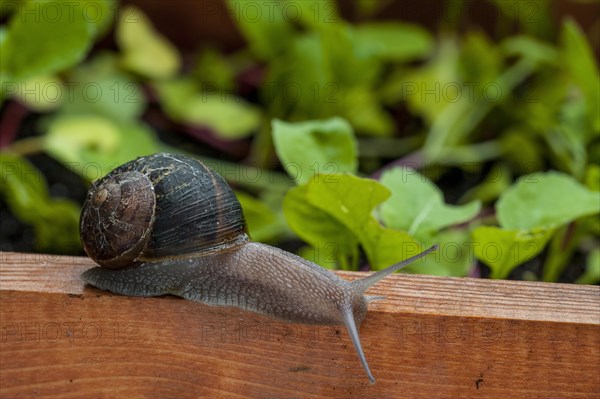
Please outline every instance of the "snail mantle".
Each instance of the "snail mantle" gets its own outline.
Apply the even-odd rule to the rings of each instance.
[[[588,286],[449,278],[415,275],[393,275],[369,289],[368,294],[387,297],[370,305],[370,310],[361,327],[361,337],[378,382],[370,386],[342,327],[290,324],[239,309],[209,306],[172,297],[138,298],[115,295],[85,285],[78,276],[95,264],[88,258],[0,252],[0,397],[200,397],[298,397],[314,398],[329,397],[394,397],[398,398],[463,397],[594,397],[600,393],[600,286]],[[346,281],[364,277],[365,273],[337,272]]]

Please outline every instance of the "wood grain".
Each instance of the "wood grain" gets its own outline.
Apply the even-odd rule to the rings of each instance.
[[[344,328],[288,324],[236,309],[212,307],[171,297],[153,298],[131,298],[113,295],[83,285],[78,274],[94,264],[86,258],[0,252],[0,398],[172,397],[185,398],[209,397],[312,398],[336,397],[411,398],[600,398],[600,286],[588,286],[446,278],[405,274],[392,276],[369,290],[370,295],[384,295],[387,299],[371,304],[369,314],[361,327],[362,345],[378,383],[370,386]],[[363,273],[338,273],[345,279],[359,278]]]

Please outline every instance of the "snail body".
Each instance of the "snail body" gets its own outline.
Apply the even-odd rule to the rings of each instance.
[[[236,307],[290,322],[329,325],[345,325],[370,381],[374,381],[360,343],[358,328],[367,314],[368,301],[378,298],[364,296],[364,292],[373,284],[395,271],[434,250],[435,246],[411,258],[362,279],[349,282],[305,259],[277,248],[250,240],[239,201],[223,178],[199,161],[179,155],[156,154],[125,163],[91,186],[83,207],[80,224],[81,239],[86,253],[101,266],[90,269],[82,274],[83,280],[90,285],[122,295],[150,297],[169,294],[211,305]]]

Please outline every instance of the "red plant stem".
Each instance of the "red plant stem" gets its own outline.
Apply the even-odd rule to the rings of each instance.
[[[7,100],[6,107],[3,116],[0,120],[0,148],[8,147],[17,135],[21,124],[24,118],[29,114],[29,110],[19,102]]]

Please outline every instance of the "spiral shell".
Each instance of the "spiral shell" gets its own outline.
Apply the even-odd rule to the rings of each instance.
[[[130,266],[143,262],[176,258],[192,254],[201,254],[216,251],[248,240],[244,218],[240,204],[232,190],[222,177],[199,161],[183,156],[162,153],[136,159],[117,168],[92,185],[84,202],[80,223],[80,236],[86,253],[101,266],[116,269]]]

